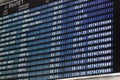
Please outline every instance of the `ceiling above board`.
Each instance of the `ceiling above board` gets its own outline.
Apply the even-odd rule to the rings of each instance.
[[[13,0],[0,0],[0,4],[1,4],[8,2]]]

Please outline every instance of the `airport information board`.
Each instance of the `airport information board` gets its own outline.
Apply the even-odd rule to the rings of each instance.
[[[0,80],[52,80],[64,78],[68,78],[85,76],[102,74],[113,73],[114,71],[114,30],[115,22],[114,0],[18,0],[0,6]]]

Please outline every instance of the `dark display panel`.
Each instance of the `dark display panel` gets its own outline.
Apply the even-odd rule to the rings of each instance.
[[[93,75],[112,73],[115,72],[114,60],[115,54],[114,50],[117,52],[114,47],[115,43],[114,37],[115,29],[115,21],[118,21],[115,18],[116,14],[115,9],[114,0],[40,0],[17,0],[19,1],[12,2],[4,5],[0,7],[0,64],[0,80],[52,80],[64,78],[68,78],[84,76]]]

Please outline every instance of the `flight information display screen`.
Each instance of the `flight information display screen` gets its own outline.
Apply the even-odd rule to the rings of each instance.
[[[0,80],[52,80],[66,78],[78,77],[94,75],[105,74],[114,72],[114,22],[114,0],[18,0],[0,6]]]

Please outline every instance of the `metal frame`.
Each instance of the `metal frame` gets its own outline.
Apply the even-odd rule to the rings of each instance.
[[[71,78],[59,79],[55,79],[58,80],[120,80],[120,73],[111,73],[113,74],[109,74],[99,75],[93,76],[79,77]]]
[[[2,3],[0,3],[0,6],[11,3],[12,2],[18,1],[16,0],[10,0]]]

